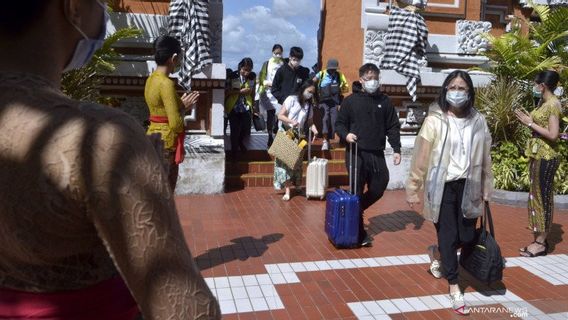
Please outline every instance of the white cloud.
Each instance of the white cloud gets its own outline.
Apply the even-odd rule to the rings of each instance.
[[[256,6],[244,10],[235,15],[229,15],[224,18],[223,23],[223,62],[230,68],[234,69],[240,60],[245,57],[251,57],[255,65],[254,70],[258,71],[263,62],[269,58],[271,54],[271,48],[276,43],[280,43],[284,48],[284,55],[287,56],[290,46],[298,46],[303,48],[304,52],[304,58],[303,65],[309,67],[317,61],[317,41],[315,37],[316,31],[314,30],[313,35],[307,35],[296,27],[290,20],[278,14],[274,11],[264,6]],[[313,27],[317,29],[317,22],[315,22]]]
[[[273,0],[273,5],[274,13],[279,16],[289,17],[294,16],[319,16],[319,9],[316,4],[313,0]]]

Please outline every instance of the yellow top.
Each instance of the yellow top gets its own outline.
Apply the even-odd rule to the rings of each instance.
[[[148,78],[146,82],[144,96],[151,116],[167,116],[169,123],[157,123],[151,122],[147,132],[148,135],[154,133],[160,133],[164,144],[164,149],[175,151],[177,135],[184,130],[184,125],[180,110],[182,103],[180,98],[176,92],[175,83],[168,76],[161,72],[155,70]]]
[[[559,156],[558,144],[542,137],[533,137],[529,139],[525,153],[529,157],[536,159],[541,159],[550,160]],[[555,97],[553,97],[531,112],[531,114],[534,123],[544,128],[548,128],[550,116],[555,116],[560,120],[562,112],[559,100]]]

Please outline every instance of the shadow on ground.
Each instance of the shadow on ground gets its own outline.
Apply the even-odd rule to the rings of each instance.
[[[402,231],[406,229],[407,225],[414,225],[413,230],[420,230],[424,223],[425,219],[421,215],[414,211],[396,211],[392,213],[384,214],[372,217],[369,219],[368,232],[371,236],[375,236],[382,232],[393,232]]]
[[[283,234],[279,233],[274,233],[272,234],[265,235],[260,238],[256,238],[249,236],[241,237],[230,240],[232,244],[225,245],[221,247],[213,248],[208,250],[204,253],[194,258],[194,259],[201,271],[236,260],[244,261],[252,257],[260,257],[267,251],[269,247],[268,245],[277,242],[283,238]]]

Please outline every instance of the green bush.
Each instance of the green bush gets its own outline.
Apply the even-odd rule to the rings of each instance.
[[[493,149],[491,153],[493,162],[492,167],[494,176],[495,188],[512,191],[523,191],[525,192],[529,190],[529,167],[528,169],[529,159],[524,154],[524,146],[520,147],[510,142],[506,142]],[[560,164],[555,176],[554,183],[555,194],[565,195],[568,194],[568,161],[568,143],[564,140],[559,141],[561,155],[560,158]]]

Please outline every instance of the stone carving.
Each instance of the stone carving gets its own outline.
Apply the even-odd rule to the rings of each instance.
[[[385,53],[385,47],[386,31],[372,30],[367,29],[365,36],[364,63],[373,63],[377,65],[377,66],[381,64],[382,59]]]
[[[465,54],[478,54],[487,50],[489,44],[488,40],[484,38],[482,34],[490,32],[492,26],[490,22],[482,21],[458,20],[456,23],[456,31],[458,42],[458,53]]]

